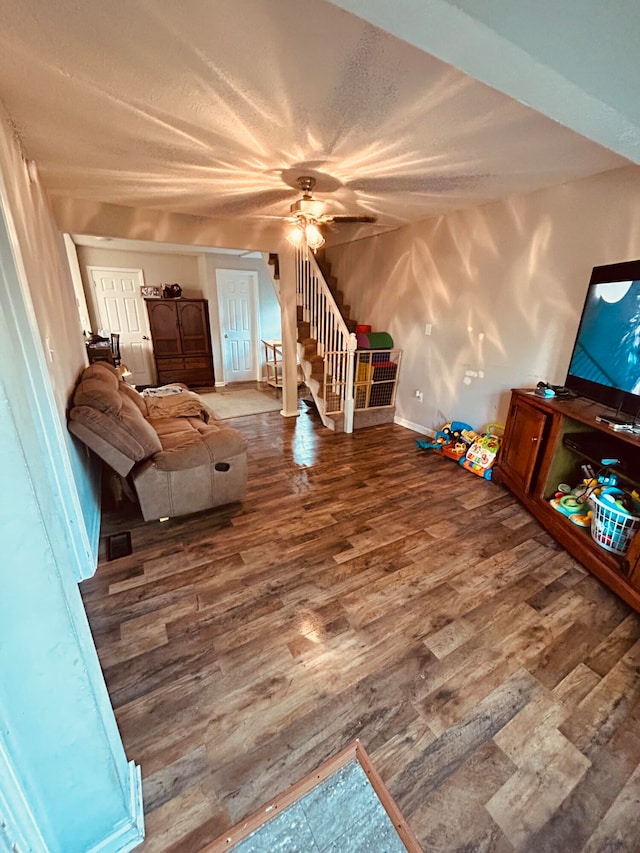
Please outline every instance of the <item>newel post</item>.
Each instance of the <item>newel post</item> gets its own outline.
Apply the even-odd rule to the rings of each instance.
[[[357,347],[357,339],[355,333],[351,332],[347,341],[347,362],[344,403],[344,433],[353,433],[354,411],[354,387],[355,365],[355,354]]]
[[[283,406],[281,414],[286,417],[295,417],[299,416],[297,390],[297,294],[296,290],[297,272],[297,252],[288,242],[283,239],[278,251],[280,262],[280,295],[281,317],[281,336],[283,351],[283,379],[282,396]]]

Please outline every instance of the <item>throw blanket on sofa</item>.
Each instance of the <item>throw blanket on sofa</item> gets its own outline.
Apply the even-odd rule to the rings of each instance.
[[[183,393],[189,390],[187,386],[181,383],[173,383],[155,388],[146,388],[141,392],[144,397],[163,397]]]
[[[204,422],[208,424],[210,417],[210,412],[195,393],[184,388],[180,388],[167,394],[159,396],[142,391],[147,408],[147,418],[151,419],[163,417],[201,417]],[[162,389],[147,389],[151,391],[158,391]]]

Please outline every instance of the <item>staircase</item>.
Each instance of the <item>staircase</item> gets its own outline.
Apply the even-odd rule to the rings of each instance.
[[[356,366],[356,320],[351,317],[351,307],[347,305],[327,262],[321,256],[319,260],[302,248],[298,253],[296,268],[298,355],[305,379],[324,425],[337,432],[350,432],[356,428],[394,421],[394,405],[373,408],[366,406],[356,409],[354,403],[354,381]]]

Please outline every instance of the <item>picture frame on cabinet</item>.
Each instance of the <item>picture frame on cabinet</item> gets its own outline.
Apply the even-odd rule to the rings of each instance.
[[[141,293],[142,297],[149,298],[161,298],[161,290],[159,286],[141,286]]]

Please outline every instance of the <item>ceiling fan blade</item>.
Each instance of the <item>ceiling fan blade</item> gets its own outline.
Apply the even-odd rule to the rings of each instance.
[[[330,215],[326,218],[331,222],[338,223],[373,223],[377,222],[377,217],[370,215]]]
[[[288,222],[294,224],[299,221],[296,217],[288,216],[280,214],[267,214],[259,213],[251,216],[252,219],[269,220],[277,221],[282,222]]]

